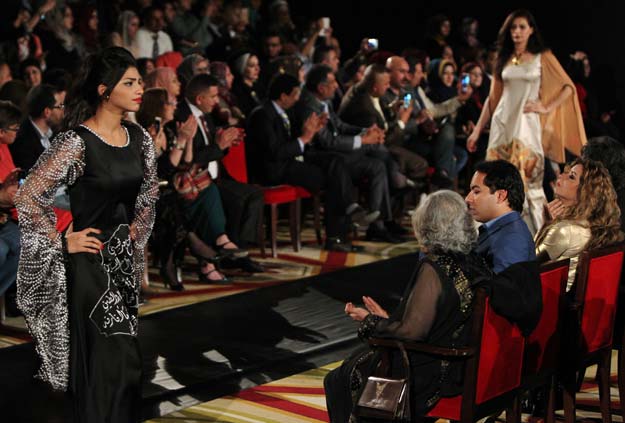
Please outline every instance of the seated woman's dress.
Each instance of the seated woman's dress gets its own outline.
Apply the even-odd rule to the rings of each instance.
[[[591,237],[591,230],[583,223],[567,220],[562,220],[553,224],[543,234],[542,230],[537,236],[536,243],[536,255],[538,256],[545,251],[548,255],[550,260],[556,261],[562,259],[569,258],[570,262],[567,285],[566,289],[568,292],[574,283],[579,256],[583,251]]]
[[[467,344],[470,331],[474,282],[480,278],[489,278],[492,274],[482,259],[474,255],[465,256],[460,254],[429,255],[421,260],[399,306],[390,318],[386,319],[370,314],[362,321],[358,332],[360,338],[381,337],[424,342],[445,347],[461,347]],[[441,397],[454,396],[461,392],[463,373],[463,363],[454,363],[422,354],[410,353],[411,377],[411,413],[416,416],[423,415],[436,404]],[[328,374],[324,382],[330,421],[334,423],[354,421],[352,414],[353,408],[368,377],[375,368],[378,360],[375,353],[367,347],[356,352],[339,367]]]

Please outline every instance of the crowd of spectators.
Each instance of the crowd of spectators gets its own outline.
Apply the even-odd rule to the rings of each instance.
[[[273,185],[285,183],[300,186],[314,194],[324,193],[326,249],[346,252],[359,250],[347,240],[353,225],[368,226],[367,240],[401,243],[407,234],[394,207],[409,191],[454,187],[463,170],[484,158],[488,135],[482,135],[476,153],[469,154],[464,145],[485,104],[496,60],[494,50],[480,39],[478,19],[468,17],[459,22],[457,32],[447,16],[432,16],[422,43],[399,52],[384,51],[378,39],[363,39],[356,54],[345,58],[328,17],[313,18],[296,27],[286,0],[114,0],[99,17],[95,2],[62,0],[13,0],[4,2],[0,39],[0,101],[0,136],[1,206],[11,208],[10,193],[19,177],[12,168],[27,172],[61,128],[67,91],[76,70],[89,53],[111,46],[125,47],[134,55],[146,89],[140,112],[127,118],[138,122],[152,134],[159,156],[159,176],[170,183],[160,198],[153,249],[160,262],[162,277],[172,289],[183,289],[176,268],[187,245],[200,262],[200,280],[210,283],[228,283],[218,268],[237,267],[249,272],[263,272],[263,267],[248,256],[246,248],[258,242],[257,229],[264,194],[256,184]],[[589,80],[590,64],[587,53],[573,52],[567,67],[577,87],[588,134],[619,137],[610,111],[601,111]],[[245,141],[249,184],[234,180],[221,161],[230,149]],[[208,187],[192,198],[180,195],[181,173],[196,176],[207,169]],[[19,252],[9,225],[0,231],[3,272]],[[61,210],[68,210],[67,195],[61,188],[54,204]],[[0,281],[0,295],[15,279],[10,274]],[[470,82],[460,83],[466,74]]]

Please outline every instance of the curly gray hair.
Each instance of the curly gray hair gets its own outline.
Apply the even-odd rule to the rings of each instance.
[[[415,235],[421,248],[433,253],[448,252],[458,252],[466,254],[470,252],[477,239],[477,232],[472,218],[468,212],[465,202],[458,193],[447,190],[442,190],[429,195],[419,206],[413,215],[412,222]]]

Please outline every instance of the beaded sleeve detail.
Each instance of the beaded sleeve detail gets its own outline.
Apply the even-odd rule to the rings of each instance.
[[[19,308],[23,312],[30,332],[34,339],[37,353],[40,359],[40,366],[37,377],[48,383],[56,390],[66,390],[69,376],[69,335],[68,308],[65,264],[61,236],[56,229],[56,218],[52,206],[57,189],[62,185],[71,185],[83,174],[85,145],[83,140],[72,130],[58,134],[52,142],[50,148],[43,153],[18,192],[15,201],[18,213],[21,236],[21,252],[17,277],[17,299]]]
[[[134,219],[131,226],[133,232],[135,248],[134,254],[135,270],[135,278],[137,290],[140,289],[145,264],[144,251],[152,230],[155,219],[155,205],[159,194],[156,159],[156,154],[154,144],[150,135],[143,127],[136,125],[141,129],[142,137],[142,154],[144,173],[143,181],[135,203]]]

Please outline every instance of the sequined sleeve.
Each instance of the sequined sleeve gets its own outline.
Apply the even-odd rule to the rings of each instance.
[[[17,278],[17,297],[18,305],[24,315],[30,332],[34,339],[37,353],[42,361],[37,377],[47,382],[56,390],[66,390],[68,380],[69,346],[69,334],[66,278],[61,239],[56,229],[56,217],[53,211],[52,204],[58,187],[64,184],[71,185],[82,175],[84,168],[84,141],[73,131],[68,131],[58,135],[52,142],[50,148],[43,153],[18,192],[15,200],[18,213],[21,236],[21,252]]]
[[[151,233],[155,218],[155,203],[159,195],[155,148],[151,137],[146,130],[141,127],[142,133],[142,153],[144,173],[143,181],[135,205],[134,219],[132,225],[134,231],[135,249],[134,259],[135,261],[135,275],[137,283],[137,287],[140,287],[145,265],[144,261],[144,250]]]

